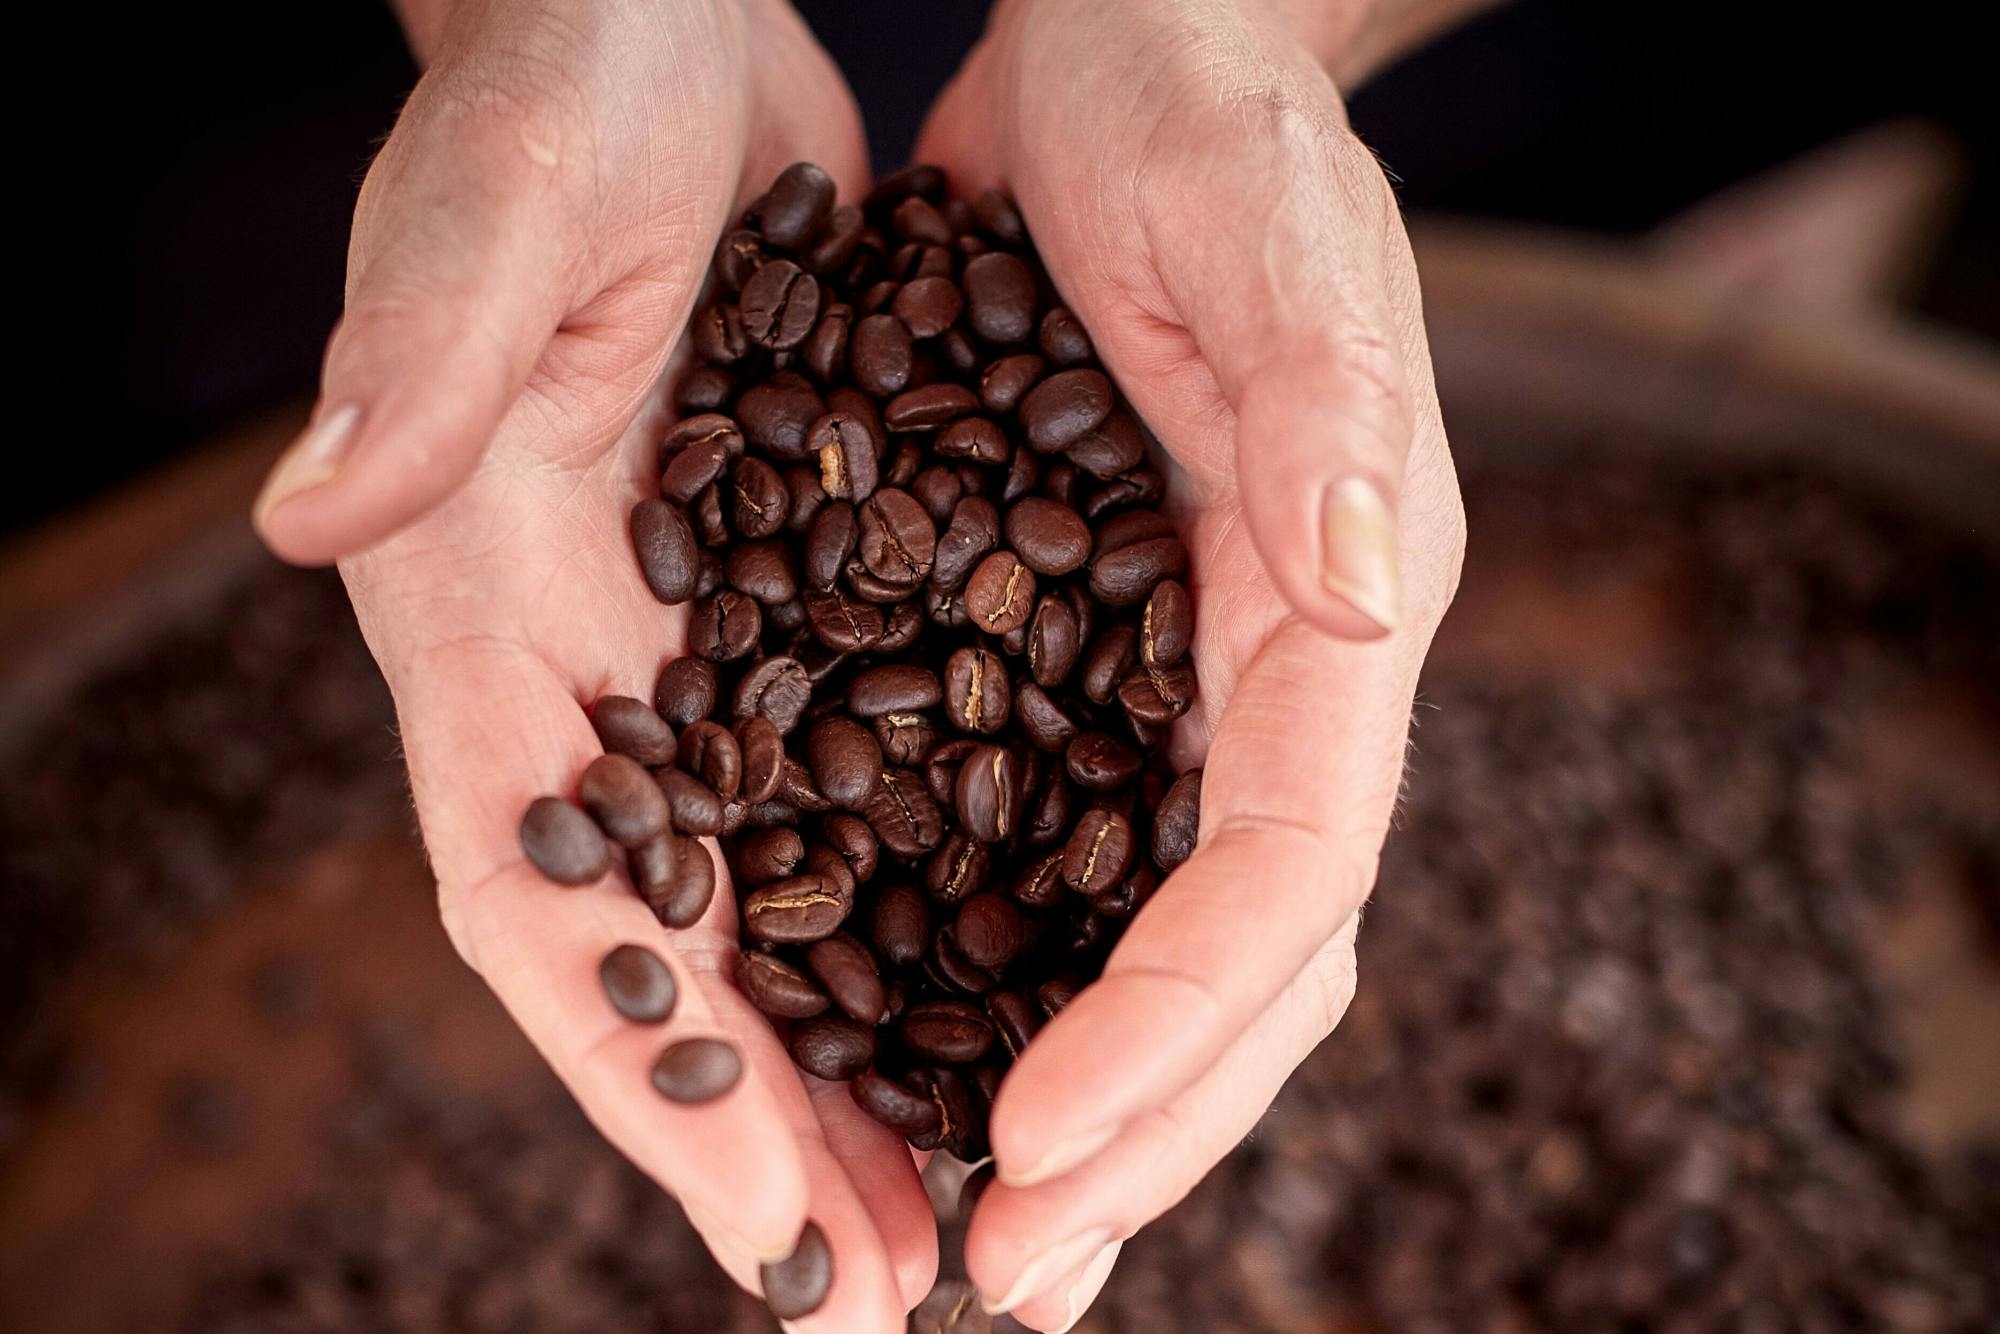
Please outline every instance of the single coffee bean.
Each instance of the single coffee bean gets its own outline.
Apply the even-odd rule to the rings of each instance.
[[[962,903],[954,927],[954,937],[960,950],[970,962],[980,967],[995,970],[1005,967],[1021,950],[1026,935],[1021,913],[1012,901],[996,893],[984,892],[971,896]]]
[[[1039,600],[1028,627],[1025,653],[1035,685],[1051,690],[1060,685],[1074,669],[1081,652],[1081,632],[1074,610],[1066,599],[1055,595],[1046,595]]]
[[[895,206],[892,219],[896,232],[907,240],[932,244],[944,244],[953,238],[953,230],[935,204],[920,196],[912,196],[904,199]]]
[[[738,720],[754,716],[768,719],[781,735],[789,733],[798,723],[812,699],[812,685],[802,664],[789,655],[775,655],[757,660],[745,673],[739,682],[732,699],[732,714]]]
[[[1040,984],[1036,991],[1036,1000],[1045,1015],[1052,1020],[1074,999],[1079,989],[1074,983],[1064,979],[1052,979]]]
[[[1118,886],[1090,897],[1092,911],[1101,916],[1122,921],[1130,918],[1149,900],[1158,887],[1158,873],[1150,866],[1142,862],[1135,867],[1131,875]]]
[[[713,708],[718,688],[718,672],[713,664],[700,658],[686,657],[669,661],[663,667],[657,680],[654,698],[655,706],[666,721],[679,728],[686,728],[707,717]]]
[[[1074,314],[1065,307],[1052,307],[1043,317],[1039,327],[1039,344],[1051,362],[1059,366],[1074,366],[1094,359],[1094,348],[1088,334]]]
[[[809,627],[809,615],[802,597],[796,597],[790,600],[766,607],[763,614],[767,636],[774,636],[782,639],[794,636]]]
[[[972,341],[961,329],[953,328],[941,334],[935,345],[935,356],[953,372],[961,376],[968,376],[978,367],[980,355]]]
[[[847,696],[848,707],[856,715],[870,718],[893,712],[911,712],[935,706],[943,700],[943,687],[937,674],[924,667],[908,664],[892,664],[872,668],[857,675],[850,685]]]
[[[932,1001],[912,1006],[900,1020],[899,1035],[903,1046],[917,1057],[946,1064],[968,1064],[979,1059],[992,1044],[994,1032],[991,1022],[979,1007],[960,1001]]]
[[[756,831],[743,839],[738,858],[738,869],[743,881],[752,886],[764,884],[786,878],[795,872],[804,856],[805,849],[803,840],[796,830],[787,827]]]
[[[1062,876],[1062,853],[1058,851],[1044,856],[1026,867],[1014,881],[1008,891],[1016,901],[1031,908],[1048,909],[1060,904],[1070,892]]]
[[[591,709],[592,724],[607,752],[628,756],[642,765],[655,767],[672,763],[676,754],[676,739],[671,725],[651,706],[639,700],[623,696],[608,696],[598,699]]]
[[[854,814],[839,812],[827,815],[822,822],[821,834],[826,843],[844,859],[858,881],[866,882],[874,876],[879,863],[879,842],[865,820]]]
[[[981,889],[989,879],[991,867],[991,852],[987,844],[958,828],[947,832],[938,846],[925,860],[922,868],[924,888],[933,900],[946,904],[960,901]]]
[[[797,598],[800,590],[798,574],[791,548],[787,543],[777,540],[744,541],[731,547],[725,558],[725,576],[730,586],[768,607]]]
[[[873,1063],[876,1045],[872,1022],[862,1023],[840,1014],[827,1013],[793,1024],[788,1047],[795,1064],[816,1077],[829,1080],[845,1080],[860,1074]]]
[[[884,425],[892,433],[927,432],[979,410],[979,402],[969,389],[948,382],[927,384],[907,389],[890,400],[883,410]]]
[[[1141,667],[1130,674],[1119,686],[1118,697],[1128,716],[1137,723],[1162,728],[1187,713],[1195,696],[1197,684],[1194,672],[1184,664],[1162,668]]]
[[[664,896],[672,888],[676,869],[676,837],[670,830],[647,842],[629,850],[628,865],[635,888],[642,899],[650,900]]]
[[[1086,697],[1096,704],[1108,704],[1114,697],[1118,687],[1136,662],[1138,653],[1138,628],[1130,622],[1120,622],[1109,627],[1090,644],[1083,657],[1080,683]]]
[[[1087,367],[1060,371],[1041,380],[1023,399],[1018,410],[1029,446],[1047,454],[1063,451],[1105,422],[1115,401],[1112,386],[1104,373]]]
[[[807,966],[833,1000],[847,1015],[863,1024],[875,1025],[886,1021],[886,993],[879,971],[869,950],[851,935],[839,933],[810,945],[806,955]]]
[[[1033,353],[1019,353],[998,359],[988,364],[981,373],[978,390],[981,403],[988,411],[1000,414],[1011,413],[1048,371],[1048,365],[1042,357]],[[1017,452],[1016,461],[1022,457]]]
[[[879,783],[883,766],[882,750],[872,733],[850,718],[832,716],[814,725],[807,737],[809,764],[815,783],[831,802],[840,807],[853,810],[862,808]]]
[[[913,645],[923,626],[923,615],[914,602],[903,602],[890,607],[885,616],[885,627],[883,637],[877,648],[883,654],[899,653]]]
[[[909,196],[916,195],[934,201],[942,198],[947,182],[944,170],[932,164],[914,164],[891,173],[880,180],[864,201],[864,210],[872,217],[880,220],[888,217],[896,205]]]
[[[749,388],[737,399],[735,414],[747,443],[763,450],[777,460],[794,461],[806,458],[805,437],[810,425],[825,412],[824,403],[809,381],[802,376],[789,372],[777,372],[769,379]]]
[[[758,228],[767,242],[784,249],[796,250],[814,236],[827,221],[834,209],[835,186],[828,174],[814,163],[800,162],[786,168],[775,180],[757,211]]]
[[[673,929],[684,929],[699,921],[713,899],[715,887],[714,863],[707,849],[693,838],[669,834],[672,841],[672,876],[664,885],[646,886],[645,895],[649,906],[663,925]]]
[[[947,715],[955,727],[967,732],[989,734],[1000,731],[1008,723],[1011,712],[1011,691],[1004,662],[999,656],[982,647],[968,646],[956,650],[947,662],[944,673],[945,704]]]
[[[723,302],[709,305],[696,312],[690,324],[690,335],[695,352],[708,362],[719,365],[730,365],[742,360],[752,346],[744,330],[738,308],[732,303]]]
[[[1176,779],[1154,813],[1152,848],[1153,861],[1164,871],[1172,871],[1185,862],[1195,851],[1199,824],[1202,769],[1189,769]]]
[[[760,266],[742,289],[739,302],[745,335],[761,347],[776,350],[795,347],[809,336],[820,314],[821,292],[819,280],[788,260],[772,259]]]
[[[695,655],[713,662],[729,661],[746,656],[755,649],[762,627],[762,616],[756,601],[734,589],[724,588],[708,597],[699,599],[693,604],[688,632],[689,648]]]
[[[1055,699],[1032,681],[1022,681],[1016,685],[1013,695],[1013,709],[1030,741],[1041,750],[1054,754],[1064,753],[1080,731],[1079,725]]]
[[[907,1138],[934,1134],[939,1126],[940,1110],[928,1095],[871,1069],[855,1076],[850,1085],[850,1092],[856,1103],[873,1118]]]
[[[842,571],[854,553],[858,538],[858,524],[853,506],[844,503],[827,505],[814,516],[805,546],[804,571],[807,584],[817,590],[832,592]]]
[[[897,711],[881,714],[874,719],[875,733],[888,763],[900,766],[913,766],[922,764],[938,741],[938,731],[922,713]]]
[[[965,493],[963,482],[954,469],[941,464],[920,471],[907,488],[936,527],[947,525],[956,506]]]
[[[865,422],[844,413],[830,412],[817,420],[808,432],[807,446],[817,457],[821,473],[821,486],[828,496],[838,500],[863,501],[873,493],[878,483],[876,441]]]
[[[1012,200],[1004,192],[988,187],[972,202],[972,210],[980,227],[992,240],[1003,246],[1018,247],[1027,243],[1026,226]]]
[[[724,474],[732,459],[724,440],[710,436],[692,443],[677,453],[667,462],[660,481],[660,491],[663,499],[684,505],[691,505],[699,494]]]
[[[756,950],[745,950],[738,957],[736,976],[739,987],[755,1007],[763,1013],[782,1018],[801,1019],[824,1013],[831,1001],[802,971],[772,955]]]
[[[892,313],[870,313],[854,324],[849,343],[849,368],[856,383],[869,393],[882,398],[889,398],[904,391],[909,386],[913,360],[913,347],[910,330]]]
[[[906,968],[921,959],[929,939],[929,911],[924,895],[911,885],[893,885],[882,890],[876,898],[870,937],[876,951],[891,967]]]
[[[918,776],[907,770],[890,768],[884,770],[878,786],[861,811],[883,846],[896,856],[908,859],[917,857],[935,848],[944,835],[942,812]]]
[[[1025,341],[1034,331],[1036,285],[1033,273],[1022,259],[1004,252],[990,252],[968,260],[962,278],[967,320],[975,334],[993,344],[1011,344]]]
[[[1001,1041],[1011,1056],[1018,1058],[1044,1022],[1035,1005],[1016,991],[994,991],[986,997],[985,1006]]]
[[[800,349],[800,361],[815,379],[824,385],[831,384],[846,370],[850,354],[851,332],[857,314],[851,305],[837,301],[826,304],[814,329]]]
[[[731,468],[729,492],[729,518],[734,531],[741,537],[754,540],[771,537],[782,531],[789,509],[789,495],[782,477],[774,467],[762,459],[746,457],[738,460]]]
[[[1191,601],[1184,586],[1174,579],[1164,579],[1155,585],[1145,604],[1142,614],[1139,645],[1141,662],[1150,669],[1174,666],[1186,654],[1192,639],[1194,621]]]
[[[886,619],[880,606],[854,598],[844,591],[808,593],[805,603],[808,620],[815,638],[822,645],[843,654],[867,651],[879,647],[886,631]]]
[[[676,604],[693,598],[698,556],[696,538],[684,512],[658,499],[638,501],[631,513],[630,530],[642,574],[650,591],[662,603]]]
[[[1130,821],[1120,813],[1099,808],[1086,812],[1067,841],[1063,855],[1063,877],[1071,888],[1086,894],[1099,893],[1122,880],[1130,868],[1134,845],[1134,836]]]
[[[977,496],[968,496],[956,501],[946,531],[937,539],[930,581],[932,587],[950,593],[961,589],[978,563],[998,545],[1001,524],[998,512],[988,500]]]
[[[737,423],[727,415],[714,412],[704,412],[683,419],[668,429],[660,442],[658,455],[661,471],[683,451],[700,446],[719,445],[729,460],[736,460],[744,454],[745,441]]]
[[[742,787],[737,797],[751,806],[772,800],[784,782],[784,736],[775,722],[759,714],[736,723],[736,748],[742,752]]]
[[[1138,542],[1098,556],[1091,564],[1089,583],[1091,592],[1107,605],[1118,607],[1134,606],[1146,601],[1161,580],[1180,578],[1187,570],[1187,552],[1178,537],[1169,536]]]
[[[686,727],[681,734],[677,758],[680,769],[697,778],[721,800],[728,801],[738,797],[742,773],[742,758],[737,738],[719,723],[703,719]]]
[[[928,514],[914,497],[900,489],[886,488],[878,490],[859,507],[857,552],[865,570],[893,588],[910,589],[922,582],[930,572],[935,554],[936,529]]]
[[[676,984],[668,967],[656,954],[641,945],[626,943],[613,948],[601,961],[599,971],[601,984],[612,1007],[623,1017],[635,1023],[655,1023],[664,1021],[672,1014],[677,998]]]
[[[1054,577],[1068,574],[1082,567],[1091,556],[1092,540],[1088,526],[1076,511],[1039,497],[1028,497],[1008,509],[1005,521],[1005,537],[1009,546],[1029,568],[1039,574]]]
[[[1086,518],[1094,524],[1137,507],[1157,505],[1164,496],[1165,488],[1164,477],[1158,469],[1149,464],[1142,464],[1092,490],[1083,509]]]
[[[742,1061],[734,1046],[724,1040],[712,1038],[689,1038],[672,1043],[663,1050],[654,1065],[651,1075],[653,1086],[666,1099],[680,1104],[699,1105],[720,1098],[735,1086],[742,1074]]]
[[[673,828],[684,835],[711,836],[721,832],[723,802],[718,793],[685,771],[677,768],[663,770],[648,784],[661,799],[662,806],[670,812]]]
[[[727,544],[731,537],[721,503],[721,485],[719,481],[704,488],[689,505],[688,512],[689,521],[698,543],[709,549],[719,548]],[[701,577],[698,570],[697,579]]]
[[[1010,838],[1018,827],[1022,788],[1019,764],[1012,752],[1002,746],[984,745],[977,748],[960,767],[956,779],[955,803],[958,816],[970,834],[981,842],[994,843]]]
[[[833,804],[818,787],[808,767],[803,762],[787,756],[782,764],[776,800],[802,811],[820,813],[834,809]]]
[[[865,231],[863,213],[857,205],[844,205],[833,209],[825,226],[800,257],[801,266],[817,276],[824,277],[849,264],[857,256]]]
[[[950,805],[955,799],[957,777],[961,764],[978,749],[980,743],[972,737],[959,737],[947,740],[934,747],[923,768],[923,776],[926,788],[940,804]]]
[[[822,1306],[833,1282],[834,1264],[832,1252],[819,1225],[808,1221],[790,1256],[782,1260],[761,1265],[759,1279],[768,1309],[780,1321],[796,1320],[812,1314]]]
[[[890,309],[917,340],[933,338],[949,330],[964,308],[964,299],[955,284],[945,277],[920,277],[899,288]]]
[[[1061,768],[1056,766],[1050,773],[1028,804],[1023,838],[1029,847],[1039,849],[1057,846],[1065,840],[1069,831],[1074,804],[1072,788]]]
[[[947,1068],[932,1068],[915,1072],[912,1079],[920,1088],[927,1088],[932,1099],[940,1108],[940,1123],[933,1142],[926,1138],[913,1145],[939,1149],[965,1161],[984,1155],[983,1147],[975,1153],[974,1145],[984,1143],[984,1132],[976,1123],[979,1111],[972,1086],[959,1071]]]
[[[1133,748],[1104,732],[1086,732],[1073,739],[1065,753],[1066,769],[1072,780],[1088,791],[1108,791],[1125,786],[1136,778],[1143,763],[1143,757]]]
[[[965,602],[967,613],[978,628],[989,634],[1003,635],[1026,624],[1035,602],[1036,582],[1034,573],[1011,551],[1001,550],[985,556],[966,583]]]
[[[984,417],[963,417],[946,425],[940,432],[934,445],[935,452],[947,458],[967,460],[975,464],[996,465],[1005,463],[1011,455],[1011,447],[1005,434],[997,424]]]
[[[700,366],[683,376],[676,390],[674,404],[681,413],[694,414],[714,411],[727,407],[737,392],[737,379],[729,370],[714,366]]]
[[[819,473],[816,466],[797,465],[784,469],[782,473],[790,500],[785,526],[786,531],[797,533],[808,531],[819,512],[830,503],[821,485]]]
[[[751,893],[744,901],[745,928],[754,939],[774,944],[801,944],[823,939],[838,929],[849,907],[821,875],[800,875],[767,885]]]
[[[754,232],[743,229],[736,229],[724,235],[718,246],[713,270],[729,292],[738,292],[763,262],[766,257],[761,238]]]
[[[538,797],[529,807],[521,824],[521,843],[528,860],[548,878],[564,885],[585,885],[601,878],[610,867],[610,848],[603,830],[582,810],[559,797]]]
[[[605,754],[592,761],[583,772],[578,793],[581,805],[611,839],[628,848],[648,842],[667,830],[669,814],[668,805],[653,777],[640,763],[623,754]]]
[[[1120,477],[1142,464],[1146,453],[1146,438],[1135,418],[1121,409],[1112,411],[1100,425],[1086,432],[1067,446],[1064,452],[1069,461],[1095,478],[1108,480]]]

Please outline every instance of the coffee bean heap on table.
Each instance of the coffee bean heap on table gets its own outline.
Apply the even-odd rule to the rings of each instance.
[[[1163,743],[1196,694],[1186,548],[1158,506],[1165,483],[1148,458],[1148,435],[1107,378],[1078,319],[1058,303],[1011,201],[997,192],[954,200],[939,169],[918,165],[885,180],[863,204],[837,207],[827,174],[801,163],[786,170],[723,239],[690,336],[698,361],[676,388],[683,419],[661,441],[659,489],[630,513],[639,574],[663,603],[692,602],[687,655],[665,664],[653,700],[599,699],[592,716],[607,753],[582,773],[578,806],[550,796],[530,807],[521,831],[529,859],[562,884],[594,883],[623,848],[634,885],[667,927],[689,927],[709,908],[716,874],[700,837],[719,837],[741,904],[741,989],[783,1030],[795,1063],[818,1078],[848,1081],[857,1103],[920,1148],[984,1157],[986,1113],[1008,1062],[1101,967],[1123,924],[1194,847],[1201,776],[1172,772]],[[696,1040],[670,1046],[652,1077],[663,1095],[689,1102],[726,1094],[741,1062]],[[629,958],[604,976],[621,1013],[659,1011],[652,971]]]

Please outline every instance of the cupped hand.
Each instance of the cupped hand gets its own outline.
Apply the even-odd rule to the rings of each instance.
[[[1355,986],[1354,935],[1399,787],[1417,671],[1457,581],[1464,523],[1431,379],[1414,266],[1395,200],[1375,160],[1348,130],[1338,92],[1298,31],[1267,8],[1219,0],[1178,2],[1005,2],[929,123],[919,157],[944,164],[960,189],[1011,188],[1060,293],[1091,331],[1098,354],[1177,464],[1168,496],[1190,540],[1200,698],[1174,740],[1184,762],[1205,761],[1200,847],[1134,919],[1103,975],[1036,1038],[1003,1085],[990,1124],[1000,1180],[982,1195],[967,1236],[967,1266],[990,1304],[1044,1330],[1070,1324],[1108,1276],[1120,1241],[1177,1201],[1255,1124],[1289,1073],[1339,1020]]]
[[[367,179],[355,224],[348,313],[330,347],[316,422],[259,507],[259,526],[282,555],[340,562],[364,630],[394,692],[415,798],[449,933],[606,1136],[679,1199],[728,1273],[755,1293],[761,1262],[786,1255],[810,1218],[831,1239],[836,1275],[826,1304],[797,1328],[845,1333],[893,1330],[931,1282],[936,1249],[932,1216],[905,1143],[861,1113],[843,1088],[801,1078],[772,1031],[730,981],[737,922],[726,878],[702,922],[669,935],[618,873],[584,889],[559,889],[524,862],[518,831],[524,808],[540,793],[574,794],[578,773],[602,750],[581,703],[611,692],[649,699],[662,661],[685,651],[685,612],[657,604],[638,577],[625,519],[633,501],[657,489],[658,412],[647,405],[737,196],[801,158],[824,164],[850,196],[865,183],[865,155],[849,94],[794,14],[775,0],[642,6],[606,3],[456,5],[433,63]],[[741,1051],[746,1071],[732,1092],[703,1106],[668,1103],[648,1083],[653,1057],[670,1040],[721,1034]],[[635,1026],[615,1014],[598,984],[598,961],[620,942],[644,943],[669,961],[681,999],[664,1025]],[[345,448],[316,453],[345,419]]]

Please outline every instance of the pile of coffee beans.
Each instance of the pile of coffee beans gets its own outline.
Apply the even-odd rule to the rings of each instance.
[[[662,603],[692,602],[686,655],[665,664],[653,700],[602,698],[591,713],[607,752],[582,773],[577,803],[542,797],[523,819],[522,844],[537,868],[564,885],[597,883],[622,852],[634,886],[668,928],[688,928],[710,908],[717,874],[702,838],[718,838],[739,895],[742,991],[781,1028],[796,1064],[821,1079],[849,1081],[856,1102],[919,1148],[985,1157],[987,1112],[1008,1063],[1101,967],[1121,928],[1195,845],[1200,771],[1175,775],[1163,743],[1196,694],[1186,548],[1158,504],[1165,489],[1144,429],[1107,378],[1078,319],[1058,302],[1011,201],[996,191],[954,200],[939,169],[919,165],[886,179],[862,205],[838,206],[827,174],[803,162],[785,170],[723,239],[690,338],[699,361],[676,388],[683,419],[660,442],[658,492],[630,512],[638,573]],[[741,1072],[737,1053],[704,1039],[668,1047],[652,1077],[662,1095],[687,1102],[724,1095]],[[612,1003],[655,1014],[655,979],[606,964]]]

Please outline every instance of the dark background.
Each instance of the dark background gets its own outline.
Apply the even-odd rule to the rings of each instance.
[[[219,0],[202,7],[151,7],[125,18],[79,12],[57,48],[91,52],[84,101],[103,119],[53,156],[58,235],[51,267],[29,277],[59,283],[51,386],[87,449],[43,485],[4,489],[0,531],[18,528],[113,486],[250,411],[310,392],[323,339],[338,314],[347,225],[357,183],[415,74],[390,11],[380,0],[298,0],[288,5]],[[1636,232],[1726,184],[1886,116],[1925,113],[1957,132],[1973,162],[1972,193],[1919,301],[1927,315],[2000,337],[2000,139],[1965,6],[1904,3],[1873,23],[1835,20],[1825,7],[1690,0],[1671,5],[1523,0],[1459,30],[1363,89],[1353,102],[1354,124],[1397,175],[1408,207],[1534,220],[1612,233]],[[980,29],[983,5],[806,0],[801,6],[842,64],[861,99],[879,167],[902,161],[924,108]]]

